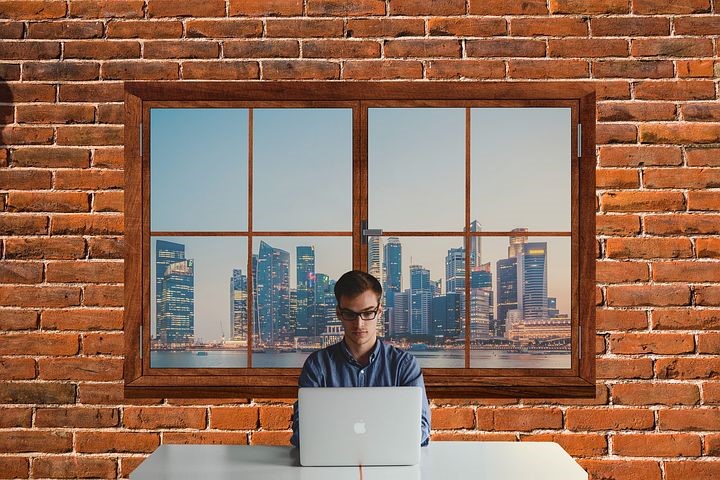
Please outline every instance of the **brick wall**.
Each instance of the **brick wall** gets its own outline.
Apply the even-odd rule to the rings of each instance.
[[[123,217],[122,80],[363,79],[456,80],[585,80],[595,84],[598,92],[598,139],[597,398],[593,400],[433,400],[433,439],[557,441],[597,479],[675,480],[720,478],[720,111],[718,100],[720,9],[718,0],[527,0],[522,2],[475,0],[0,0],[0,111],[3,121],[0,173],[0,477],[124,477],[161,443],[286,443],[291,403],[266,399],[126,401],[122,393]]]

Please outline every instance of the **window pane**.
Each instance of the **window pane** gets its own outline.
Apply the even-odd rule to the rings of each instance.
[[[369,223],[371,227],[391,231],[462,231],[465,217],[465,109],[457,108],[370,108],[368,114],[368,193]]]
[[[151,170],[151,231],[247,231],[248,111],[244,109],[174,108],[152,108],[151,114],[150,166]]]
[[[254,283],[255,287],[254,320],[253,367],[300,367],[311,352],[337,342],[342,339],[342,327],[335,314],[334,284],[341,275],[352,268],[351,237],[253,237],[253,247]]]
[[[473,108],[471,114],[471,215],[478,220],[483,230],[508,231],[516,225],[522,225],[535,231],[569,231],[571,223],[571,110],[567,108]]]
[[[489,322],[481,321],[477,323],[482,326],[478,336],[471,331],[471,368],[570,368],[571,362],[570,347],[571,323],[571,241],[569,237],[515,237],[478,237],[476,249],[479,262],[471,271],[471,326],[475,315],[475,304],[482,305],[489,286],[492,301]],[[479,312],[477,318],[484,318]]]
[[[222,367],[247,367],[247,239],[243,237],[152,237],[150,270],[151,282],[151,367],[158,368]]]
[[[254,178],[253,195],[253,229],[258,230],[347,231],[351,229],[352,213],[352,109],[255,109],[253,115],[253,174]]]
[[[368,272],[383,280],[384,304],[383,332],[386,340],[400,348],[409,350],[418,360],[421,366],[440,368],[464,367],[465,321],[463,238],[459,237],[371,237],[368,244],[369,258]]]

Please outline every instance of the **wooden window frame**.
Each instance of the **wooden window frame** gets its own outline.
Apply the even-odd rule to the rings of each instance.
[[[241,397],[246,396],[291,397],[296,395],[299,368],[255,368],[149,369],[150,343],[148,334],[142,335],[143,327],[149,332],[150,278],[148,274],[150,249],[149,196],[149,109],[151,105],[176,106],[208,106],[233,105],[239,108],[276,105],[353,105],[353,211],[352,228],[353,268],[366,269],[367,246],[361,241],[363,223],[367,218],[367,106],[446,106],[459,107],[496,106],[562,106],[571,108],[572,185],[571,192],[571,297],[571,369],[525,369],[425,368],[424,375],[428,396],[441,398],[472,397],[595,397],[595,158],[595,90],[591,84],[580,82],[294,82],[249,82],[125,82],[125,294],[124,327],[125,336],[124,391],[127,398],[164,398]],[[466,225],[469,225],[469,169],[466,173]],[[384,232],[383,236],[394,234],[420,236],[429,234],[413,232]],[[529,232],[527,236],[540,236],[559,232]],[[468,241],[472,233],[467,231],[461,237]],[[365,168],[359,168],[358,158],[364,159]],[[433,232],[440,237],[449,232]]]

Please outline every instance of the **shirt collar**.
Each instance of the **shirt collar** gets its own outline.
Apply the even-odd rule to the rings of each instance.
[[[356,360],[351,353],[348,348],[346,344],[344,339],[339,342],[340,349],[348,362],[353,364],[359,367],[362,367]],[[372,364],[379,354],[382,343],[378,337],[374,346],[373,351],[370,355],[368,365]]]

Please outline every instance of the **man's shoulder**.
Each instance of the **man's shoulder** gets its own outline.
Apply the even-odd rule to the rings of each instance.
[[[382,353],[385,357],[398,363],[406,363],[411,365],[417,362],[416,358],[411,354],[405,350],[399,348],[391,344],[385,342],[381,342],[381,347]]]
[[[305,362],[305,365],[311,364],[310,365],[319,363],[334,357],[337,354],[340,343],[336,343],[314,351],[308,356]]]

